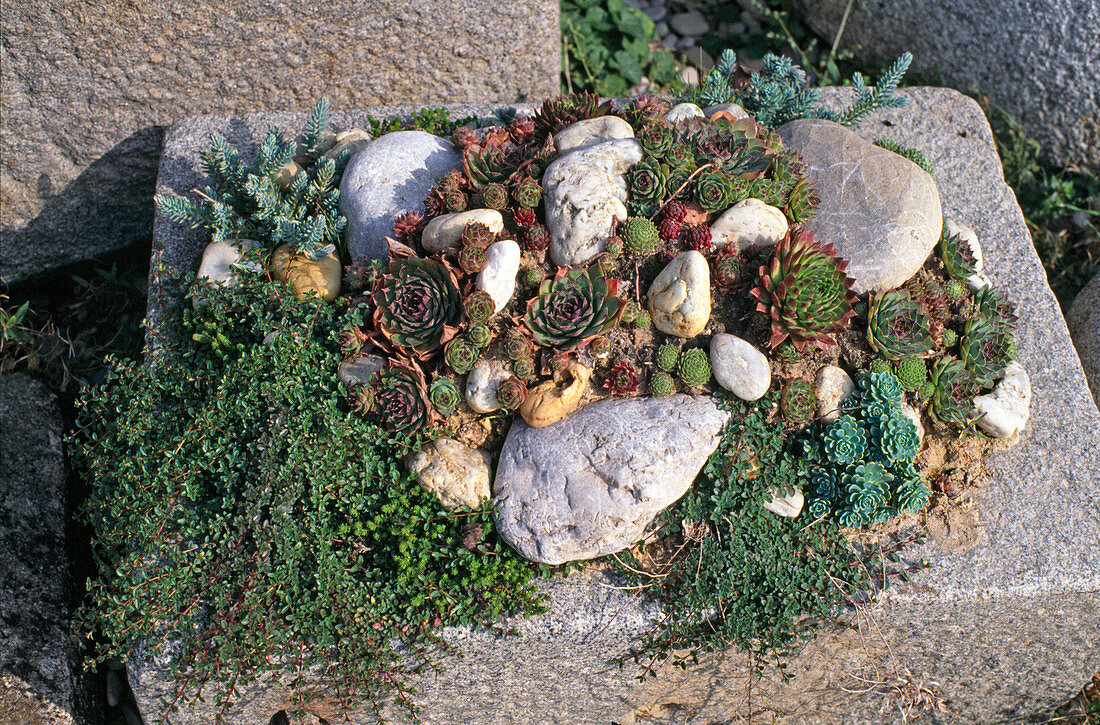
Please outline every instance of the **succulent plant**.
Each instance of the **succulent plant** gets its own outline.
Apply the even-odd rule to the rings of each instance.
[[[525,383],[518,377],[514,375],[498,383],[496,394],[497,400],[503,409],[511,411],[518,409],[522,404],[526,398],[528,392]]]
[[[692,348],[683,352],[680,357],[677,368],[679,378],[687,387],[701,387],[710,381],[712,372],[708,354],[705,350],[698,348]]]
[[[693,196],[694,200],[708,212],[715,213],[723,211],[733,203],[733,189],[729,177],[720,171],[705,171],[697,176],[694,181]]]
[[[536,130],[535,121],[524,116],[517,116],[507,125],[507,130],[513,141],[518,144],[522,144],[528,141],[534,134]]]
[[[533,357],[527,356],[515,360],[512,365],[513,373],[518,377],[526,381],[532,379],[535,375],[535,363]]]
[[[460,125],[455,127],[451,137],[453,143],[460,149],[464,149],[477,144],[479,139],[475,130],[465,125]]]
[[[623,302],[617,297],[619,280],[607,280],[594,266],[587,269],[560,269],[552,280],[544,280],[540,287],[538,296],[529,301],[524,323],[538,345],[564,351],[571,350],[593,337],[604,333],[618,321]]]
[[[622,309],[620,316],[620,321],[625,325],[632,325],[636,318],[642,311],[640,306],[633,299],[628,299],[623,302]]]
[[[961,282],[953,278],[946,281],[944,286],[946,294],[950,302],[956,304],[961,301],[966,297],[966,286]]]
[[[837,258],[835,250],[831,245],[818,245],[810,232],[802,232],[795,236],[787,236],[776,245],[770,266],[761,266],[759,282],[750,294],[757,299],[757,310],[768,316],[771,330],[769,344],[773,349],[789,337],[800,351],[810,343],[823,348],[835,342],[835,334],[844,330],[854,314],[853,305],[857,298],[851,290],[853,280],[846,275],[847,262]]]
[[[782,183],[772,179],[760,178],[754,184],[753,196],[760,199],[766,204],[777,208],[782,209],[787,205],[789,189]]]
[[[608,253],[604,252],[597,255],[591,262],[598,270],[602,275],[607,276],[616,266],[615,260]]]
[[[856,382],[863,406],[864,418],[876,418],[901,403],[903,393],[900,384],[895,375],[890,372],[877,373],[873,371],[871,374],[859,377]],[[882,409],[875,409],[869,406],[868,403],[881,403],[887,406]]]
[[[811,477],[811,481],[814,487],[814,493],[815,497],[828,501],[834,501],[839,497],[841,486],[841,482],[840,478],[831,467],[817,467],[812,470]]]
[[[968,242],[958,236],[948,234],[945,223],[939,243],[939,252],[945,271],[954,279],[963,282],[976,273],[976,259]]]
[[[589,349],[593,356],[597,358],[601,358],[606,356],[610,353],[611,347],[611,342],[606,336],[598,336],[589,341]]]
[[[463,153],[462,158],[463,167],[467,178],[474,189],[482,190],[492,183],[505,184],[516,171],[522,159],[516,148],[486,147],[479,147],[467,148]]]
[[[421,429],[431,420],[431,408],[423,377],[416,368],[391,361],[387,369],[380,373],[373,384],[374,392],[374,401],[372,412],[386,429],[397,432],[411,432]]]
[[[365,290],[369,290],[373,288],[376,281],[384,275],[386,266],[381,260],[364,257],[359,257],[352,260],[345,270],[343,284],[345,291],[353,294]]]
[[[656,355],[656,364],[659,370],[670,372],[674,370],[679,359],[680,353],[679,349],[674,345],[665,343],[659,346]]]
[[[468,295],[464,300],[462,305],[464,314],[469,321],[474,324],[488,321],[495,312],[495,302],[488,292],[481,290],[476,290]]]
[[[674,142],[666,153],[663,159],[670,169],[676,169],[690,172],[695,170],[695,161],[694,154],[689,146],[683,143],[678,142]]]
[[[675,390],[675,384],[671,375],[667,371],[659,370],[652,373],[649,380],[648,391],[651,395],[658,397],[666,397],[672,394]]]
[[[976,314],[1004,327],[1011,332],[1015,330],[1017,319],[1015,312],[1015,305],[1009,301],[1007,296],[1003,291],[990,287],[985,287],[975,292],[973,300]]]
[[[793,379],[784,384],[781,390],[780,401],[780,409],[784,419],[791,423],[803,423],[813,419],[816,402],[813,387],[809,382],[799,379]]]
[[[589,119],[608,114],[611,110],[611,101],[601,102],[598,95],[584,92],[559,96],[545,100],[534,118],[536,132],[544,136],[551,135],[577,121]]]
[[[444,416],[449,415],[456,409],[461,398],[460,392],[452,379],[445,376],[439,376],[433,381],[429,393],[430,402],[437,412]]]
[[[504,210],[508,205],[509,199],[507,191],[503,185],[499,183],[488,183],[481,191],[481,201],[486,208],[496,210]]]
[[[525,208],[533,209],[538,206],[541,200],[542,191],[541,186],[537,180],[531,177],[525,177],[520,182],[513,190],[512,196],[516,203]]]
[[[506,357],[514,361],[524,357],[530,356],[534,349],[534,345],[530,339],[516,329],[512,329],[507,332],[503,343],[502,350]]]
[[[467,332],[467,336],[471,344],[480,349],[486,347],[491,340],[491,332],[488,326],[484,323],[477,323],[470,326]]]
[[[666,184],[666,196],[676,200],[687,200],[691,198],[693,193],[693,180],[691,176],[693,169],[676,167],[669,170],[667,177]]]
[[[478,222],[471,222],[465,225],[460,239],[463,246],[473,246],[485,249],[496,239],[496,234],[485,224]]]
[[[624,395],[636,392],[639,385],[637,372],[633,365],[625,361],[620,361],[614,365],[608,373],[603,385],[604,389],[608,390],[615,395]]]
[[[734,287],[740,283],[743,266],[739,253],[732,245],[726,245],[715,257],[711,266],[714,282],[720,288],[729,289]]]
[[[922,404],[927,404],[935,393],[935,385],[931,381],[927,381],[919,386],[917,390],[917,396]]]
[[[667,170],[656,158],[647,158],[631,168],[627,175],[630,194],[633,201],[648,204],[657,204],[665,197],[667,178]]]
[[[960,346],[960,359],[977,383],[983,387],[991,387],[996,379],[1003,376],[1005,367],[1013,360],[1014,348],[1011,333],[1003,326],[980,317],[975,317],[968,322],[964,331]]]
[[[872,461],[846,467],[842,478],[844,486],[843,495],[848,504],[846,508],[867,515],[867,521],[860,525],[868,524],[876,509],[885,508],[890,497],[889,485],[893,480],[893,476],[882,463]],[[843,520],[838,513],[838,519]]]
[[[805,174],[806,166],[800,154],[791,148],[784,148],[773,160],[771,170],[773,178],[789,187],[794,185]]]
[[[448,212],[455,213],[465,211],[468,205],[468,201],[465,192],[458,190],[447,191],[443,195],[443,204]]]
[[[952,347],[957,341],[958,337],[956,331],[950,328],[945,328],[941,334],[941,344],[946,348]]]
[[[536,223],[537,217],[534,209],[520,207],[513,212],[513,218],[517,227],[522,228]]]
[[[972,400],[979,391],[978,385],[960,360],[946,356],[933,361],[931,380],[936,389],[930,399],[929,414],[935,420],[941,423],[951,423],[964,428],[968,423]]]
[[[628,217],[620,226],[619,235],[622,239],[625,249],[635,254],[644,255],[651,254],[655,249],[658,239],[658,231],[652,221],[643,217]]]
[[[889,360],[895,361],[908,357],[925,355],[934,346],[930,330],[930,320],[921,310],[919,305],[903,290],[891,290],[874,296],[868,313],[867,339],[872,348]]]
[[[605,252],[613,259],[618,259],[621,255],[624,249],[623,239],[617,236],[612,236],[607,241],[605,245]]]
[[[465,337],[455,337],[447,343],[444,349],[444,360],[453,372],[460,375],[468,373],[475,365],[479,356],[478,349]]]
[[[823,435],[823,447],[827,457],[832,463],[844,465],[856,462],[864,457],[867,446],[867,434],[863,427],[853,416],[844,414],[826,428]]]
[[[634,317],[631,322],[631,326],[636,329],[644,329],[649,327],[652,323],[651,317],[648,311],[642,308]]]
[[[551,236],[547,227],[541,224],[536,223],[526,227],[522,233],[524,246],[527,250],[536,252],[545,250],[550,246],[551,240]]]
[[[351,394],[351,404],[354,410],[360,414],[366,416],[372,416],[375,403],[375,390],[373,385],[356,385]]]
[[[792,363],[796,362],[801,358],[802,354],[789,339],[779,345],[774,352],[774,357],[777,361],[785,363]]]
[[[687,208],[685,204],[679,201],[670,201],[665,206],[663,210],[664,218],[673,220],[677,222],[682,222],[687,213]]]
[[[668,241],[675,241],[679,236],[681,232],[681,223],[677,220],[666,217],[657,226],[659,235],[661,239]]]
[[[663,158],[676,140],[676,136],[672,127],[666,123],[658,123],[648,127],[641,137],[642,150],[646,155],[659,158]]]
[[[930,491],[925,481],[910,463],[901,469],[895,478],[894,503],[898,510],[915,513],[924,508],[930,498]]]
[[[813,187],[807,179],[801,179],[789,190],[786,206],[787,216],[795,223],[804,224],[813,218],[819,205],[819,198],[817,190]]]
[[[462,248],[459,252],[457,261],[460,268],[466,273],[471,275],[480,272],[485,266],[487,259],[486,250],[480,246],[470,245]]]
[[[435,351],[454,334],[460,313],[459,292],[453,274],[440,262],[411,257],[391,263],[388,273],[379,280],[372,295],[375,326],[391,343],[417,357],[424,357]]]
[[[884,358],[876,357],[871,362],[869,366],[869,371],[872,373],[888,373],[892,371],[893,367],[889,360]]]
[[[705,224],[699,224],[686,227],[685,242],[691,249],[702,252],[708,249],[711,245],[712,237],[710,228]]]
[[[914,391],[927,380],[927,371],[925,363],[923,359],[915,357],[910,357],[899,361],[896,367],[896,375],[903,390],[910,391]]]
[[[425,223],[423,214],[417,211],[409,211],[398,216],[395,221],[393,229],[394,236],[398,239],[407,242],[414,240],[418,234],[422,231]]]
[[[526,269],[524,273],[527,284],[538,286],[544,278],[544,275],[541,269],[537,267],[531,267]]]
[[[912,461],[918,453],[920,445],[920,439],[915,424],[898,409],[894,409],[891,413],[879,417],[872,425],[872,434],[882,455],[891,463]]]
[[[950,316],[949,301],[944,284],[936,278],[927,278],[920,283],[920,301],[924,306],[931,318],[942,323],[947,321]]]

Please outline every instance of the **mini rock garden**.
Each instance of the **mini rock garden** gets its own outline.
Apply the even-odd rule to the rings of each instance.
[[[342,708],[396,701],[415,713],[405,677],[441,660],[446,625],[494,626],[500,615],[540,611],[536,580],[597,559],[666,609],[633,654],[641,673],[715,647],[747,648],[771,666],[841,610],[917,567],[897,558],[922,518],[946,514],[961,487],[982,485],[982,456],[1019,438],[1031,404],[1028,376],[1015,359],[1015,306],[982,275],[981,230],[942,216],[933,171],[919,150],[866,142],[845,127],[900,100],[892,94],[909,61],[905,55],[873,86],[855,77],[856,103],[839,113],[820,107],[797,67],[771,55],[750,75],[728,53],[702,83],[671,99],[648,96],[619,102],[580,93],[546,100],[532,117],[502,112],[493,124],[423,112],[406,125],[330,132],[323,100],[295,140],[272,128],[250,160],[217,136],[202,155],[210,186],[189,197],[158,197],[161,214],[212,234],[196,276],[177,280],[188,299],[159,334],[150,365],[117,364],[110,380],[83,400],[76,462],[97,483],[86,506],[100,569],[80,618],[97,660],[126,655],[139,643],[172,648],[180,706],[205,690],[228,707],[238,684],[275,675],[321,675]]]

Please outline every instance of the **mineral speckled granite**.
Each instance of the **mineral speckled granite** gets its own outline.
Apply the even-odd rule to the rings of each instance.
[[[548,580],[541,585],[551,597],[547,615],[513,623],[522,638],[498,638],[485,631],[449,630],[446,636],[466,657],[448,662],[443,674],[422,678],[417,699],[429,725],[468,723],[475,712],[479,723],[722,723],[753,713],[758,721],[772,723],[867,723],[902,722],[886,695],[907,674],[941,684],[940,696],[953,714],[925,715],[923,722],[1001,723],[1029,720],[1068,700],[1100,666],[1100,556],[1100,415],[1092,401],[1079,362],[1012,193],[1005,184],[989,127],[977,104],[953,90],[918,88],[904,91],[911,105],[873,116],[856,130],[867,139],[887,137],[923,150],[934,164],[944,212],[976,230],[984,248],[987,274],[1023,309],[1018,338],[1019,358],[1030,374],[1034,392],[1031,418],[1020,444],[987,460],[994,479],[975,498],[982,526],[978,543],[968,550],[947,552],[930,543],[909,553],[933,564],[907,584],[892,586],[875,607],[854,617],[858,631],[828,631],[809,643],[793,662],[788,685],[766,678],[747,688],[745,659],[735,652],[717,653],[684,672],[668,667],[659,679],[638,683],[632,665],[615,665],[657,610],[596,570]],[[255,135],[271,119],[287,125],[297,117],[250,116],[243,120],[200,118],[177,125],[168,136],[159,184],[161,191],[190,189],[198,178],[194,168],[199,147],[209,130],[232,128],[234,141]],[[171,266],[194,269],[202,247],[198,235],[157,218],[156,257]],[[132,666],[131,679],[146,715],[157,712],[157,698],[166,692],[164,663],[141,656]],[[230,720],[245,725],[264,725],[286,696],[276,688],[254,688]],[[157,324],[174,298],[154,273],[150,315]],[[210,722],[209,712],[201,708],[176,719],[182,724]],[[827,90],[830,103],[849,97],[850,90]],[[336,122],[346,124],[355,114],[337,114]],[[373,722],[360,712],[352,722]]]
[[[44,271],[147,240],[153,218],[152,194],[166,126],[191,115],[310,107],[323,95],[342,108],[387,104],[433,104],[481,101],[506,105],[557,93],[560,73],[559,3],[555,0],[486,3],[479,0],[349,0],[236,3],[223,0],[163,0],[153,3],[13,0],[5,3],[0,23],[3,40],[3,92],[0,98],[0,273],[10,284]]]

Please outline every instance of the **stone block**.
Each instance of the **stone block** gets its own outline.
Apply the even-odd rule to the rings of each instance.
[[[0,148],[0,275],[10,283],[149,238],[153,216],[151,201],[165,129],[178,119],[201,114],[308,108],[324,95],[338,108],[407,103],[432,104],[481,101],[503,104],[556,94],[560,68],[557,0],[528,0],[490,5],[474,0],[393,0],[257,3],[170,0],[153,4],[14,0],[5,4],[1,21],[3,78]]]
[[[867,62],[889,61],[908,50],[915,57],[910,73],[921,79],[965,90],[976,89],[1013,114],[1030,134],[1037,138],[1049,155],[1062,160],[1100,164],[1100,53],[1100,0],[1057,0],[1037,5],[1027,0],[988,2],[981,0],[885,0],[874,3],[854,3],[845,25],[842,46],[852,47]],[[850,4],[845,0],[802,0],[803,15],[813,30],[830,39],[834,37]]]
[[[0,722],[51,725],[70,725],[88,722],[96,706],[86,694],[84,678],[75,675],[80,661],[69,637],[73,595],[69,556],[66,546],[67,508],[66,470],[62,446],[62,421],[56,397],[43,384],[21,373],[0,376]]]
[[[1100,407],[1100,275],[1096,275],[1078,294],[1074,299],[1067,316],[1069,329],[1096,402]]]
[[[416,684],[425,724],[480,723],[703,723],[738,721],[742,717],[774,723],[901,723],[904,685],[933,684],[948,711],[927,715],[922,722],[994,723],[1028,721],[1067,701],[1100,666],[1100,559],[1095,554],[1100,535],[1100,420],[1056,300],[1049,287],[1011,189],[1005,183],[988,124],[977,104],[953,90],[917,87],[904,91],[911,105],[873,116],[856,130],[868,139],[887,137],[923,150],[934,164],[944,212],[976,230],[985,251],[986,273],[1020,305],[1019,358],[1031,375],[1034,394],[1031,419],[1018,445],[988,458],[991,480],[974,495],[972,521],[961,526],[977,539],[968,549],[950,543],[961,532],[932,529],[929,542],[907,554],[932,563],[910,582],[891,586],[873,607],[851,614],[856,628],[827,630],[806,644],[790,664],[791,681],[785,684],[769,676],[750,681],[746,657],[732,650],[708,656],[685,671],[666,667],[658,678],[639,684],[633,664],[617,665],[658,610],[598,569],[541,582],[551,597],[546,615],[509,623],[523,636],[503,639],[483,630],[451,629],[444,636],[465,658],[446,660],[443,674],[425,676]],[[184,190],[194,184],[197,145],[211,128],[234,128],[238,140],[255,137],[268,117],[198,119],[179,124],[168,136],[159,188]],[[141,654],[130,664],[131,683],[145,715],[155,714],[168,688],[165,658]],[[157,220],[156,256],[171,267],[195,269],[202,246],[197,234]],[[230,719],[243,725],[261,725],[287,701],[279,685],[249,687]],[[154,271],[149,315],[156,326],[174,301],[171,290]],[[174,719],[183,724],[210,722],[210,711],[201,706]],[[833,89],[823,95],[833,105],[850,98],[851,90]],[[369,714],[352,713],[351,722],[374,722]],[[324,715],[321,698],[313,705]]]

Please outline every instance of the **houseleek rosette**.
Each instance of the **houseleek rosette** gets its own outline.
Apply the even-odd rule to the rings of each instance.
[[[925,355],[934,345],[930,329],[930,319],[905,290],[891,290],[874,296],[868,312],[867,339],[872,348],[888,360],[897,361],[906,358]]]
[[[374,402],[372,412],[386,429],[396,432],[414,432],[422,428],[431,420],[433,409],[429,400],[423,376],[415,367],[398,362],[391,362],[388,368],[379,374],[372,386],[374,393]]]
[[[392,263],[389,272],[377,282],[372,298],[375,326],[392,344],[422,359],[437,350],[454,335],[460,312],[460,295],[453,274],[439,262],[411,257]]]
[[[544,280],[540,287],[538,296],[530,300],[524,322],[536,342],[541,346],[564,351],[571,350],[594,336],[604,333],[616,323],[622,308],[622,303],[617,296],[619,281],[614,279],[607,280],[594,268],[584,269],[560,269],[552,280]]]

